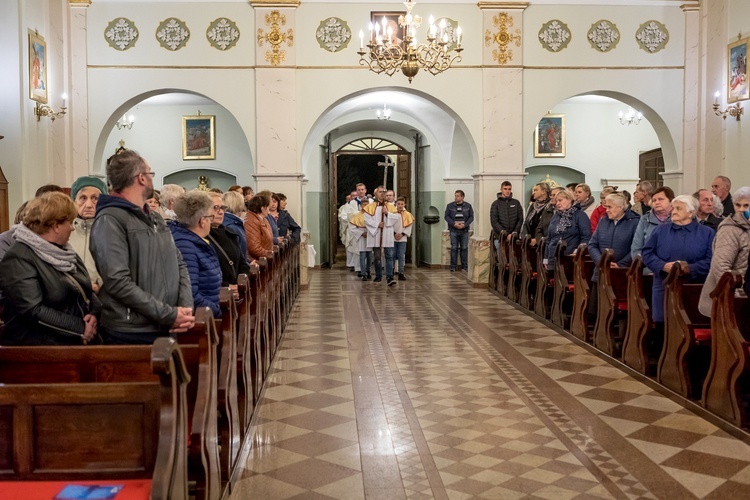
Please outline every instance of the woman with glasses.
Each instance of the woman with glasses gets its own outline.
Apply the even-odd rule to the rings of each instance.
[[[265,257],[267,252],[273,249],[273,234],[267,218],[270,201],[266,195],[259,193],[252,198],[248,203],[248,211],[245,221],[244,226],[246,237],[249,257],[254,260]]]
[[[216,252],[210,243],[209,236],[214,217],[213,208],[214,203],[210,195],[205,192],[194,190],[181,195],[175,200],[174,209],[179,223],[170,225],[176,247],[181,253],[189,272],[193,298],[195,307],[209,307],[216,318],[221,316],[219,304],[219,290],[222,285],[223,278],[219,259]]]
[[[239,236],[225,227],[224,222],[227,217],[226,211],[227,207],[223,205],[222,196],[217,193],[210,193],[212,201],[212,213],[211,228],[208,238],[219,259],[222,275],[222,286],[236,287],[238,274],[249,274],[249,266],[241,246]]]
[[[3,318],[5,325],[0,341],[1,345],[78,345],[90,343],[97,334],[100,305],[99,300],[92,290],[92,283],[83,262],[68,242],[73,229],[73,221],[77,215],[77,210],[69,195],[57,192],[50,192],[32,200],[28,203],[22,224],[17,225],[14,233],[15,241],[0,263],[0,286],[4,299]]]

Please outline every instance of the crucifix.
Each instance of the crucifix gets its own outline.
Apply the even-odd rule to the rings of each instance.
[[[384,154],[385,161],[378,162],[376,166],[383,167],[384,169],[384,176],[383,185],[384,189],[387,189],[386,184],[387,183],[388,167],[393,165],[393,161],[389,156],[385,155]]]
[[[388,167],[394,165],[392,160],[389,156],[385,155],[384,156],[385,161],[378,162],[377,166],[384,168],[383,190],[386,190],[388,170]],[[385,229],[385,221],[387,214],[387,209],[385,201],[382,202],[378,200],[379,205],[381,205],[381,225],[382,223],[380,238],[380,247],[382,251],[383,245],[383,236]]]

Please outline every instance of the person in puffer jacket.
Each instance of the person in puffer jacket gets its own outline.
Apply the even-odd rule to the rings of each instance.
[[[508,181],[504,181],[501,185],[501,192],[497,194],[497,199],[492,203],[490,211],[490,219],[493,230],[499,235],[502,230],[506,230],[509,239],[512,232],[520,233],[524,219],[523,209],[520,201],[512,197],[512,184]]]
[[[181,253],[189,272],[193,298],[195,307],[209,307],[216,319],[221,316],[219,304],[219,291],[222,284],[222,274],[219,259],[208,239],[211,228],[211,222],[214,216],[212,212],[213,201],[208,193],[199,191],[192,191],[180,196],[175,200],[174,209],[179,222],[170,226],[176,247]]]
[[[601,218],[597,227],[588,244],[589,254],[595,264],[599,263],[602,255],[608,247],[614,250],[613,264],[620,268],[628,268],[632,262],[631,247],[635,232],[640,222],[641,216],[631,210],[627,209],[627,200],[621,193],[613,193],[606,196],[605,200],[606,214]],[[593,281],[598,281],[598,266],[594,268]]]

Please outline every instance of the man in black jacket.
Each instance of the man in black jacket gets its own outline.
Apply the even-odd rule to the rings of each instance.
[[[107,174],[111,187],[110,195],[99,196],[95,220],[91,230],[90,250],[103,281],[100,296],[103,306],[100,323],[104,331],[105,342],[119,344],[151,344],[157,337],[186,331],[194,325],[192,288],[187,267],[175,245],[171,232],[160,215],[149,211],[146,200],[153,196],[153,172],[143,158],[133,151],[126,151],[109,158],[107,165]]]
[[[508,235],[509,240],[512,232],[520,233],[523,222],[523,209],[520,202],[512,197],[512,184],[508,181],[504,181],[501,185],[501,192],[497,194],[497,199],[491,204],[490,217],[491,225],[494,231],[499,235],[501,231],[506,230]]]

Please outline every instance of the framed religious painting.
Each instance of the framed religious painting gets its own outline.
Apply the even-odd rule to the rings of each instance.
[[[728,64],[727,87],[727,104],[749,99],[750,97],[750,84],[748,80],[747,57],[750,38],[745,38],[728,45]]]
[[[211,160],[215,159],[215,115],[199,115],[192,116],[183,116],[182,123],[182,144],[183,160]]]
[[[390,33],[390,40],[392,44],[400,45],[406,35],[406,28],[399,26],[399,16],[404,16],[407,12],[371,12],[371,21],[373,28],[371,35],[373,41],[376,36],[376,32],[386,44],[388,40],[388,33]]]
[[[43,38],[35,31],[29,30],[28,34],[29,46],[29,98],[42,104],[46,104],[48,100],[47,64],[48,62],[46,44]]]
[[[566,157],[566,149],[565,114],[551,114],[543,117],[538,124],[534,133],[534,157],[538,158],[547,157]]]

